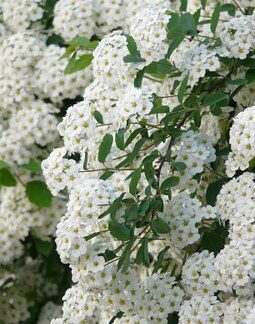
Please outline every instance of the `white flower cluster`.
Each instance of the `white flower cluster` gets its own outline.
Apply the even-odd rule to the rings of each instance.
[[[203,207],[199,200],[195,198],[190,198],[189,195],[183,193],[174,197],[170,202],[166,204],[166,210],[163,215],[163,219],[170,225],[171,231],[168,238],[174,248],[181,250],[185,247],[194,243],[200,239],[199,231],[197,225],[204,219],[214,219],[216,216],[216,211],[213,207],[209,206]]]
[[[46,240],[55,233],[56,226],[65,209],[64,202],[57,199],[55,200],[50,208],[45,209],[41,209],[32,204],[28,199],[26,194],[26,190],[22,184],[18,183],[15,187],[5,187],[1,189],[0,220],[0,240],[1,244],[0,255],[0,264],[7,264],[21,255],[23,251],[22,241],[27,237],[30,231],[37,237]],[[29,176],[20,174],[21,178],[25,181],[29,179]]]
[[[232,150],[228,157],[228,160],[226,161],[227,173],[229,176],[233,176],[238,169],[244,170],[249,167],[249,163],[255,155],[255,136],[254,131],[255,107],[250,107],[241,112],[234,118],[234,122],[230,130],[230,142]]]
[[[44,278],[40,272],[41,261],[35,261],[30,258],[26,258],[23,263],[17,267],[14,263],[7,270],[3,268],[0,271],[0,279],[1,277],[0,288],[1,292],[0,297],[0,305],[1,321],[4,323],[17,324],[24,322],[30,318],[30,308],[37,303],[45,302],[44,301],[46,297],[51,298],[55,296],[56,290],[56,285]],[[51,309],[51,314],[59,314],[57,304],[54,307],[55,313]],[[43,291],[43,287],[52,288],[45,291]],[[41,320],[40,324],[47,323],[42,321]],[[46,308],[50,311],[49,306]],[[49,313],[50,319],[52,318]],[[49,304],[53,305],[55,304],[51,303]]]
[[[211,137],[201,133],[195,133],[192,131],[188,131],[182,135],[177,143],[174,153],[176,156],[176,161],[185,163],[187,169],[175,173],[180,176],[180,183],[177,188],[181,190],[187,190],[192,193],[198,189],[198,182],[193,179],[194,176],[202,172],[205,165],[212,162],[216,160],[215,150],[212,145],[212,139]]]
[[[33,24],[41,19],[42,19],[44,11],[42,7],[45,3],[45,0],[35,0],[31,1],[27,0],[20,0],[16,1],[10,0],[3,0],[1,6],[2,11],[3,19],[6,24],[11,30],[13,32],[22,32],[29,28]]]

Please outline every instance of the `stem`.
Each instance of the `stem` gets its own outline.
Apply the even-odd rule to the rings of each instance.
[[[245,13],[238,2],[236,0],[232,0],[234,3],[243,14],[245,15]]]

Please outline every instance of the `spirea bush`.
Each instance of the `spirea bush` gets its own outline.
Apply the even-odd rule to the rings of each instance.
[[[51,324],[70,323],[180,323],[184,324],[219,323],[254,323],[255,319],[255,257],[254,146],[255,34],[254,1],[187,1],[148,0],[125,5],[125,1],[112,3],[112,7],[128,8],[126,22],[116,28],[111,26],[98,45],[84,38],[82,29],[87,27],[89,38],[93,33],[93,24],[80,24],[80,32],[65,53],[70,59],[67,69],[71,73],[82,66],[76,56],[79,51],[94,47],[92,65],[94,81],[85,89],[83,100],[69,108],[57,128],[63,140],[63,145],[55,148],[47,159],[42,162],[43,173],[48,187],[54,196],[68,196],[67,211],[57,226],[56,238],[57,250],[63,263],[69,264],[72,271],[73,286],[66,291],[61,317],[51,320]],[[93,6],[88,5],[81,13],[92,16]],[[64,33],[78,22],[73,20],[73,25],[66,24]]]
[[[106,323],[227,324],[253,324],[255,320],[255,179],[255,135],[253,130],[255,118],[255,0],[218,1],[176,0],[41,0],[1,0],[0,5],[2,18],[0,45],[0,263],[0,323],[102,324]]]

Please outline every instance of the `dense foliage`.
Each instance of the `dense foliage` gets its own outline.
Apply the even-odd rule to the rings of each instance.
[[[184,324],[229,323],[252,324],[255,320],[255,202],[254,198],[255,144],[254,122],[255,118],[255,2],[251,0],[223,1],[118,0],[104,1],[80,0],[38,1],[1,1],[3,22],[0,52],[0,118],[0,181],[1,185],[0,218],[0,261],[3,265],[0,285],[2,302],[3,323],[102,323],[179,323]],[[26,285],[20,284],[28,274],[32,279]],[[72,285],[69,278],[68,265],[71,269]],[[63,294],[63,307],[59,306]],[[58,260],[57,251],[63,264]]]

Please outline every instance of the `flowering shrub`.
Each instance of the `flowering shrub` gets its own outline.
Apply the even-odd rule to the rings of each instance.
[[[253,323],[255,319],[255,257],[254,146],[255,138],[253,130],[255,70],[254,1],[239,0],[235,1],[104,0],[100,1],[50,0],[30,2],[26,0],[12,1],[2,0],[0,4],[3,20],[0,49],[0,118],[0,181],[1,185],[0,218],[0,263],[4,265],[0,273],[2,323],[132,323],[179,323],[183,324],[220,323]],[[73,285],[69,288],[68,268],[60,264],[52,242],[56,235],[56,249],[62,262],[70,267]],[[63,294],[63,307],[59,306]],[[28,275],[29,283],[23,278]]]

